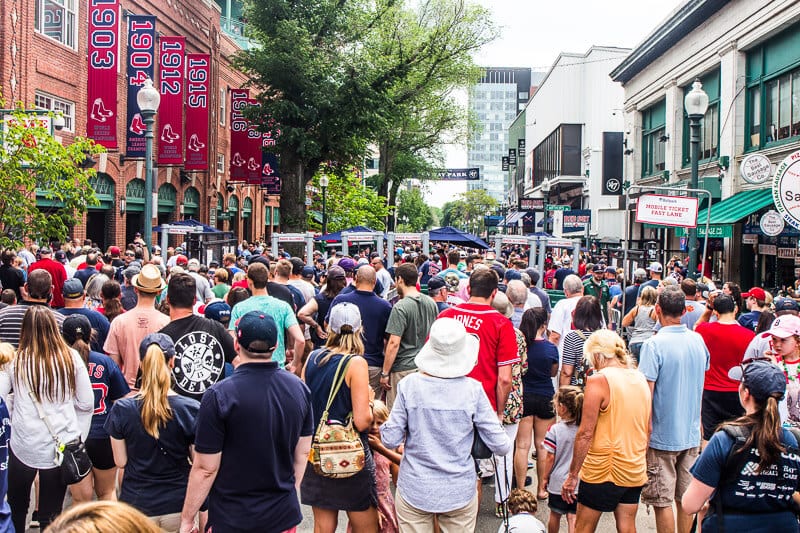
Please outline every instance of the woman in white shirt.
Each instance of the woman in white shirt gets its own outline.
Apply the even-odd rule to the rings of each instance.
[[[40,478],[39,497],[39,515],[42,531],[61,512],[67,487],[62,481],[54,439],[37,410],[36,401],[40,404],[44,415],[61,442],[66,443],[79,438],[85,441],[88,434],[94,405],[94,397],[87,369],[78,353],[67,345],[63,339],[52,311],[47,307],[33,304],[25,314],[22,323],[17,357],[0,374],[0,395],[8,401],[8,396],[13,390],[14,398],[11,416],[12,428],[10,445],[8,501],[11,507],[13,523],[17,531],[24,531],[30,500],[31,486],[38,472]]]

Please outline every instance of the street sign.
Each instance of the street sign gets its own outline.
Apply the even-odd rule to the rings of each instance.
[[[697,226],[698,206],[698,199],[690,197],[647,194],[640,197],[637,202],[636,213],[636,222],[676,227],[686,227],[693,228]]]
[[[558,205],[552,204],[554,205],[547,205],[546,208],[547,211],[568,211],[572,209],[572,207],[568,205]]]

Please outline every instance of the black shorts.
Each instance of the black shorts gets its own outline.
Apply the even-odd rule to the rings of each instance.
[[[550,419],[556,417],[552,402],[552,397],[548,397],[534,394],[523,394],[523,416],[527,417],[532,415],[542,419]]]
[[[740,417],[745,414],[744,408],[740,404],[738,392],[724,392],[707,390],[703,390],[702,401],[701,415],[703,431],[703,439],[709,441],[720,424]]]
[[[111,445],[110,438],[106,437],[106,438],[95,439],[89,438],[86,442],[86,447],[87,453],[91,459],[93,468],[100,470],[106,470],[114,468],[115,464]]]
[[[597,484],[593,483],[587,483],[581,479],[579,492],[577,498],[579,503],[594,510],[602,512],[613,512],[619,504],[638,504],[643,486],[633,487],[620,487],[611,482],[606,482]]]
[[[549,492],[548,495],[548,506],[550,510],[561,515],[568,514],[576,514],[577,508],[577,500],[570,504],[563,499],[560,494]]]

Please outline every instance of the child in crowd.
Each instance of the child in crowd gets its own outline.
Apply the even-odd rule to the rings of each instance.
[[[383,401],[377,400],[372,401],[373,421],[369,436],[369,444],[374,453],[373,455],[376,471],[376,480],[378,495],[379,532],[384,533],[397,533],[399,529],[395,511],[394,499],[390,487],[390,479],[396,479],[396,473],[392,474],[397,471],[402,455],[395,451],[387,448],[382,444],[380,434],[380,427],[389,418],[389,410]]]
[[[553,400],[555,409],[560,421],[552,426],[548,431],[543,442],[542,447],[545,453],[545,486],[547,487],[550,512],[548,527],[548,533],[559,533],[561,516],[566,514],[569,533],[574,533],[575,527],[577,503],[568,504],[561,498],[561,489],[568,473],[571,461],[575,437],[580,422],[584,395],[582,390],[578,387],[572,386],[561,386],[556,393]]]
[[[529,491],[522,489],[513,489],[510,493],[507,502],[510,515],[507,530],[505,523],[500,526],[498,533],[545,533],[545,525],[533,515],[537,510],[537,502],[535,496]]]

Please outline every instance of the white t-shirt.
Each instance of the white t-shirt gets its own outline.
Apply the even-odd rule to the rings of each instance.
[[[566,335],[572,328],[572,316],[581,295],[576,296],[558,301],[553,308],[548,327],[549,332],[558,333],[560,336],[558,344],[559,354],[561,354],[563,349],[563,342]]]
[[[380,296],[385,299],[387,296],[392,284],[392,276],[386,268],[382,268],[382,269],[376,272],[376,277],[383,287],[383,291]]]
[[[543,523],[534,516],[527,513],[520,513],[509,517],[508,526],[508,530],[505,529],[505,525],[501,524],[498,530],[498,533],[505,533],[506,531],[509,533],[545,533],[546,529]]]

